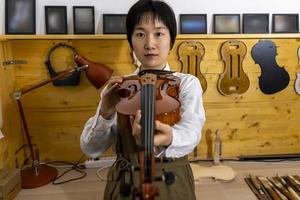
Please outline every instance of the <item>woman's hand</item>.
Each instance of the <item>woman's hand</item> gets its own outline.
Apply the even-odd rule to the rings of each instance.
[[[110,79],[106,88],[102,95],[101,104],[100,115],[105,119],[110,119],[115,112],[116,111],[115,108],[116,104],[120,101],[120,98],[118,94],[117,95],[117,90],[119,87],[119,83],[120,85],[123,81],[123,78],[119,76],[115,76]]]
[[[156,146],[169,146],[172,142],[173,137],[172,128],[170,125],[166,124],[163,123],[157,120],[155,122],[155,127],[154,144]],[[141,117],[141,112],[142,111],[138,110],[135,116],[135,120],[131,119],[132,121],[132,126],[133,134],[136,140],[137,144],[140,144],[141,140],[141,127],[140,123]]]

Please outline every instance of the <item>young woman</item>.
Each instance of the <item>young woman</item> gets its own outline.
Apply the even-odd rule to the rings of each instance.
[[[176,73],[172,74],[180,78],[180,87],[179,100],[181,103],[180,112],[181,118],[179,122],[172,126],[156,121],[155,126],[156,133],[154,137],[155,154],[155,176],[161,176],[167,171],[171,171],[176,177],[174,184],[168,185],[161,181],[153,182],[159,191],[159,195],[154,199],[159,199],[163,200],[170,199],[174,200],[178,199],[190,200],[195,199],[194,182],[193,175],[188,161],[187,156],[199,142],[201,137],[201,130],[205,121],[205,116],[202,99],[202,89],[199,80],[195,77],[189,74]],[[117,155],[117,160],[110,170],[104,196],[104,199],[132,199],[133,194],[130,190],[131,185],[135,183],[134,187],[138,187],[139,174],[131,174],[131,165],[136,166],[138,163],[137,152],[135,148],[135,142],[140,136],[140,125],[141,113],[137,112],[130,132],[123,130],[117,130],[117,117],[115,107],[120,99],[117,93],[119,85],[123,82],[123,77],[115,77],[111,79],[102,93],[101,99],[95,115],[87,121],[81,136],[81,147],[84,152],[91,157],[98,157],[108,148],[114,143]],[[177,32],[175,15],[172,9],[165,3],[161,1],[140,0],[129,9],[126,22],[127,32],[127,37],[129,44],[135,53],[142,66],[133,73],[136,74],[142,70],[148,69],[171,70],[167,62],[167,58],[174,44]]]

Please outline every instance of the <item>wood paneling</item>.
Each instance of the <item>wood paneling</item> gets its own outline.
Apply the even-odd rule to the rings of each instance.
[[[23,134],[21,130],[20,122],[18,119],[19,116],[15,102],[12,94],[14,90],[15,78],[15,68],[10,65],[3,66],[3,60],[11,60],[13,57],[10,42],[0,42],[0,102],[2,105],[3,122],[3,126],[2,131],[5,137],[0,141],[0,169],[5,168],[12,168],[16,167],[16,162],[15,164],[16,157],[21,163],[24,159],[24,155],[23,153],[15,155],[16,150],[23,144]]]
[[[198,148],[198,155],[206,158],[212,149],[207,149],[206,133],[213,137],[216,128],[220,130],[223,143],[223,156],[227,157],[254,154],[273,154],[300,153],[300,96],[293,90],[296,73],[300,71],[298,62],[297,51],[300,45],[298,35],[280,35],[268,34],[260,35],[179,35],[169,58],[169,62],[173,70],[179,70],[181,65],[177,55],[177,47],[184,40],[198,40],[205,46],[205,54],[200,68],[207,81],[207,89],[203,97],[207,120],[202,132],[203,137]],[[100,93],[89,84],[84,73],[82,73],[80,85],[73,87],[55,87],[49,84],[33,91],[23,96],[22,100],[28,120],[29,130],[34,143],[38,146],[42,160],[60,160],[77,161],[82,155],[79,145],[79,139],[83,127],[88,118],[94,114],[99,98]],[[15,60],[26,60],[27,64],[10,66],[6,69],[15,73],[2,70],[1,77],[6,79],[5,86],[1,80],[2,101],[11,105],[4,105],[5,111],[5,117],[12,119],[19,119],[15,105],[7,91],[11,92],[20,88],[25,88],[50,78],[44,65],[49,49],[61,41],[75,47],[79,53],[91,60],[104,63],[114,69],[114,75],[124,75],[132,72],[135,68],[131,56],[131,51],[124,36],[66,36],[6,36],[1,42],[12,49],[7,50]],[[220,47],[223,42],[233,38],[243,41],[247,47],[247,52],[243,64],[243,68],[250,80],[250,86],[247,92],[234,96],[222,96],[217,90],[217,81],[224,68],[220,53]],[[276,44],[278,54],[276,58],[278,64],[285,67],[289,74],[291,79],[288,87],[281,92],[271,95],[266,95],[261,92],[258,85],[258,79],[261,71],[259,65],[255,64],[251,56],[251,49],[259,40],[264,38],[272,40]],[[55,69],[62,70],[66,68],[66,59],[63,54],[57,60]],[[7,130],[15,132],[15,137],[21,140],[19,122],[16,127],[12,124],[12,128]],[[12,138],[8,138],[6,144],[16,149],[20,142],[14,142]],[[0,147],[0,156],[5,153]],[[8,113],[8,108],[14,111]],[[6,142],[0,141],[0,145]],[[105,155],[111,155],[110,151]],[[11,161],[13,155],[9,155]],[[6,126],[11,123],[5,122]]]

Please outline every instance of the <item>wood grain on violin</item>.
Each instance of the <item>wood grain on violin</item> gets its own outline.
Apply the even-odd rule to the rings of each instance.
[[[284,89],[288,86],[290,79],[288,72],[282,67],[279,66],[276,61],[277,50],[276,46],[274,42],[270,40],[260,40],[259,42],[255,44],[251,51],[253,59],[254,59],[256,64],[260,64],[259,65],[261,69],[261,74],[259,78],[259,86],[262,92],[266,94],[273,94],[280,91]]]
[[[205,49],[203,45],[198,41],[190,40],[192,41],[185,41],[183,42],[179,45],[177,50],[179,59],[181,63],[181,67],[180,72],[185,73],[191,74],[197,77],[200,81],[202,88],[203,92],[205,92],[207,88],[207,82],[204,76],[201,72],[200,67],[200,63],[203,58],[205,53]]]
[[[221,53],[222,59],[224,63],[224,71],[220,76],[217,86],[218,89],[221,94],[226,95],[241,94],[247,91],[249,87],[250,83],[249,79],[245,72],[244,72],[242,64],[244,58],[247,51],[246,45],[243,42],[235,40],[230,40],[232,41],[227,41],[222,44],[221,49]]]

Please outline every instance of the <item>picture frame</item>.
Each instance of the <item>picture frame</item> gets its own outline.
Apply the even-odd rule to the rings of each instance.
[[[243,33],[252,34],[269,33],[269,14],[267,13],[245,13],[244,15],[243,13],[242,26],[242,31]]]
[[[298,33],[299,31],[299,15],[297,14],[272,14],[272,33]]]
[[[36,0],[5,0],[5,34],[35,34],[36,32]]]
[[[239,34],[240,32],[240,14],[213,14],[213,33],[216,34]]]
[[[45,21],[46,29],[46,34],[66,34],[68,33],[67,26],[67,13],[66,6],[45,6],[45,17],[46,23]]]
[[[73,6],[73,30],[74,34],[95,34],[95,15],[94,6]]]
[[[207,34],[207,15],[205,14],[180,14],[179,18],[180,20],[180,34]]]
[[[103,14],[103,34],[126,34],[126,18],[127,14]]]

